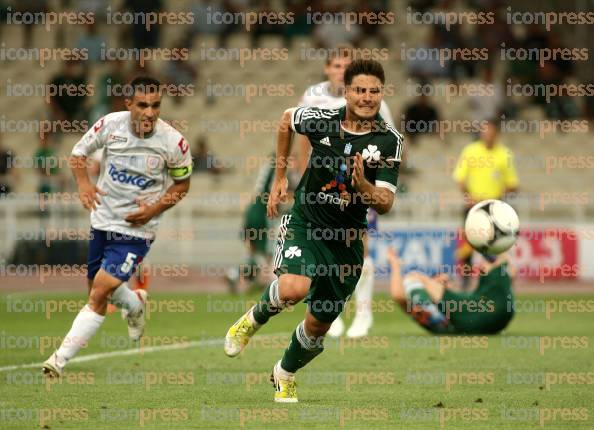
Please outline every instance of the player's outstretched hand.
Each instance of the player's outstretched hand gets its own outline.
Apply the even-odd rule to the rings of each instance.
[[[366,180],[364,173],[363,159],[360,153],[358,151],[354,158],[354,163],[352,173],[352,180],[351,182],[353,187],[358,191],[360,191],[361,186]]]
[[[274,180],[272,185],[269,199],[267,205],[267,217],[272,218],[278,216],[278,207],[279,203],[287,201],[287,197],[288,181],[286,177],[277,180],[277,179]]]
[[[100,205],[101,204],[99,196],[102,195],[106,195],[108,194],[97,187],[97,186],[89,182],[81,184],[78,188],[79,198],[85,209],[91,211],[96,209],[96,205]]]
[[[145,224],[153,218],[155,214],[152,206],[148,205],[145,201],[137,198],[136,202],[139,206],[138,211],[130,214],[124,220],[132,224],[132,227],[139,227]]]

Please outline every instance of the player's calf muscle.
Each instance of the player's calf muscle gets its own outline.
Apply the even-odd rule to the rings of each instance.
[[[112,291],[120,285],[122,281],[110,275],[102,270],[100,270],[97,274],[94,279],[89,298],[89,304],[94,311],[100,314],[104,314],[107,306],[108,298]]]
[[[309,312],[307,311],[305,321],[305,329],[307,333],[317,338],[322,337],[326,334],[330,327],[331,323],[322,322],[318,320]]]

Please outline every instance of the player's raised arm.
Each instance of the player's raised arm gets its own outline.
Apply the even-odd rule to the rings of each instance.
[[[267,216],[271,218],[278,216],[278,207],[279,203],[286,201],[288,184],[287,173],[287,166],[289,154],[290,154],[293,131],[292,125],[295,108],[291,108],[284,112],[280,122],[277,137],[277,144],[275,169],[275,176],[272,185],[267,207]]]
[[[400,304],[406,306],[406,297],[403,286],[402,282],[401,263],[399,256],[393,248],[388,248],[386,252],[386,256],[391,269],[390,282],[390,293],[392,298]]]

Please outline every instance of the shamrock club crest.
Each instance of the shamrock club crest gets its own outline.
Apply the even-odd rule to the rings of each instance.
[[[363,159],[369,164],[370,163],[378,162],[380,160],[381,154],[376,145],[368,145],[367,148],[363,149],[362,154],[361,154]]]
[[[301,257],[302,253],[301,249],[297,246],[290,246],[289,248],[285,250],[284,255],[285,258],[291,259],[295,257]]]

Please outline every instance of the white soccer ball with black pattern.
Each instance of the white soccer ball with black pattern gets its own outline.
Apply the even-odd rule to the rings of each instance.
[[[466,238],[473,248],[480,252],[492,255],[501,253],[506,251],[512,247],[516,241],[519,231],[519,219],[515,210],[508,204],[502,201],[493,199],[480,202],[473,206],[468,213],[465,222],[465,230]]]

